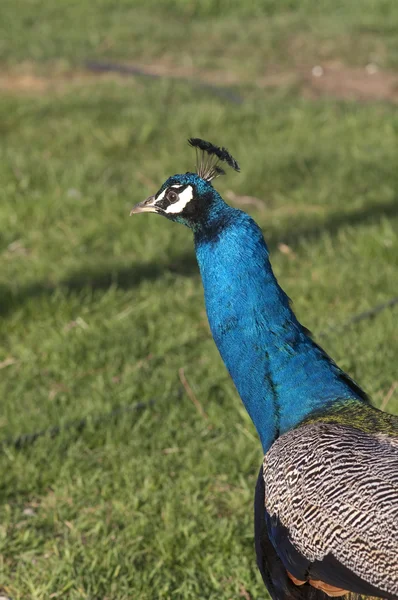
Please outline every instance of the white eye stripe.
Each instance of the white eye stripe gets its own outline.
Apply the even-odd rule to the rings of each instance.
[[[156,203],[163,199],[167,191],[167,189],[165,189],[156,199]]]
[[[193,196],[193,190],[192,186],[188,185],[179,195],[179,200],[176,202],[168,206],[165,211],[166,213],[177,214],[183,211],[187,204],[192,200]],[[182,187],[184,186],[179,186]]]
[[[167,188],[161,192],[161,194],[156,198],[156,202],[157,202],[163,199],[166,193],[169,189],[180,189],[181,187],[185,187],[182,185],[175,185],[168,188]]]

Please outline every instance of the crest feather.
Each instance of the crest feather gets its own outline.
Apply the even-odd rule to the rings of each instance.
[[[230,167],[239,172],[240,168],[238,163],[231,155],[226,148],[216,146],[210,142],[197,138],[190,138],[188,141],[189,145],[195,148],[197,157],[196,171],[199,176],[209,182],[221,175],[225,175],[225,171],[219,166],[219,161],[226,162]]]

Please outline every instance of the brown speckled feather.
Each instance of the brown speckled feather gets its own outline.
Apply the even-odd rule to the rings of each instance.
[[[265,508],[270,518],[288,532],[288,543],[311,564],[316,564],[318,571],[328,576],[320,578],[326,583],[347,589],[340,581],[348,582],[347,573],[352,573],[357,579],[367,583],[391,598],[398,597],[398,440],[384,434],[370,434],[349,426],[317,422],[304,425],[280,437],[272,446],[265,457],[263,467],[265,487]],[[322,567],[331,558],[345,570],[341,580],[337,568],[335,577],[332,569],[326,570]],[[311,573],[304,577],[298,567],[293,577],[309,580]],[[285,564],[289,559],[281,557]]]

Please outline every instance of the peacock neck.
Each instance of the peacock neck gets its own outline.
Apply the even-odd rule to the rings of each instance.
[[[346,400],[362,401],[366,398],[363,393],[310,338],[291,310],[289,300],[277,282],[271,267],[268,251],[260,229],[249,216],[224,204],[205,225],[194,231],[196,253],[203,282],[207,314],[213,337],[238,391],[256,427],[265,453],[276,438],[312,415],[321,413]]]

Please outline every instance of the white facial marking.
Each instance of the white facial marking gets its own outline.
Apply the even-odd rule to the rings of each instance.
[[[192,200],[193,196],[193,190],[192,186],[188,185],[179,195],[179,200],[176,202],[168,206],[165,211],[166,213],[177,214],[182,212],[188,203]]]
[[[155,203],[155,205],[158,201],[162,200],[165,195],[167,191],[167,189],[166,189],[156,198]]]
[[[184,186],[181,184],[176,184],[170,187],[173,189],[179,189]]]

